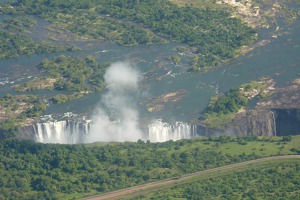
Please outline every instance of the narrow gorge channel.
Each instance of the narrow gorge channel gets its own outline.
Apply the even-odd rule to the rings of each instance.
[[[296,109],[290,108],[292,109],[274,109],[273,111],[275,115],[276,131],[276,135],[279,136],[295,135],[299,135],[300,133],[300,109]]]
[[[271,109],[273,110],[253,111],[243,114],[221,129],[207,127],[199,125],[194,125],[182,122],[175,122],[171,124],[163,121],[160,119],[149,123],[146,129],[145,128],[141,134],[141,139],[145,141],[149,140],[152,142],[164,142],[170,140],[177,141],[175,140],[188,139],[204,136],[219,136],[221,135],[236,136],[255,135],[260,136],[275,136],[300,135],[300,109]],[[93,135],[96,132],[91,131],[93,124],[90,120],[79,122],[68,120],[56,121],[52,122],[36,123],[30,126],[22,127],[19,131],[22,138],[34,140],[38,142],[45,143],[76,144],[81,143],[91,143]],[[100,131],[95,134],[106,134]]]

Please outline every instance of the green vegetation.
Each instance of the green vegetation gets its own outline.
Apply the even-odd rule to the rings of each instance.
[[[247,97],[245,97],[239,88],[235,88],[237,89],[230,89],[225,95],[219,96],[213,96],[210,101],[208,106],[205,112],[204,117],[205,122],[208,126],[213,127],[219,128],[228,123],[235,117],[235,113],[237,113],[242,107],[247,105],[249,100]]]
[[[208,106],[208,112],[216,113],[217,115],[234,113],[238,112],[240,108],[248,104],[248,100],[243,94],[238,87],[235,89],[231,89],[227,92],[226,92],[224,96],[212,97],[212,98]]]
[[[33,95],[16,95],[6,94],[4,97],[0,98],[0,139],[9,138],[15,137],[18,129],[20,126],[25,125],[32,123],[32,120],[37,118],[44,113],[46,109],[46,105],[40,97]]]
[[[13,34],[9,31],[3,30],[0,29],[0,59],[11,57],[16,57],[20,55],[38,53],[36,54],[44,53],[48,53],[60,51],[69,51],[77,49],[73,47],[55,46],[45,42],[38,44],[31,39],[27,36],[20,34]]]
[[[51,52],[57,50],[56,48],[44,45],[38,45],[31,39],[23,35],[17,34],[12,34],[6,31],[0,30],[0,59],[4,58],[13,57],[15,57],[24,54],[42,53]]]
[[[54,88],[54,84],[56,80],[56,79],[48,77],[39,78],[37,77],[27,82],[22,85],[18,84],[13,86],[14,89],[18,92],[27,92],[37,90],[53,90]]]
[[[172,177],[177,177],[183,174],[213,168],[224,165],[273,155],[294,154],[299,147],[299,136],[291,137],[291,142],[279,137],[275,138],[269,138],[251,136],[238,138],[222,136],[218,138],[197,139],[176,141],[176,142],[171,141],[163,143],[154,143],[144,142],[140,140],[135,143],[128,143],[77,145],[41,144],[28,141],[21,141],[13,139],[8,139],[0,140],[0,172],[1,178],[0,198],[35,199],[66,199],[74,197],[81,197],[102,192],[106,192],[123,188]],[[250,149],[252,145],[262,146],[264,150],[256,149]],[[231,145],[235,146],[235,150],[229,149]]]
[[[12,138],[16,136],[17,131],[19,127],[19,126],[16,121],[15,119],[9,118],[11,119],[7,119],[3,121],[0,121],[0,140],[7,138]]]
[[[217,128],[221,127],[225,124],[229,123],[235,116],[236,113],[242,108],[247,105],[250,100],[256,97],[259,98],[264,98],[268,97],[273,94],[269,91],[268,86],[272,85],[272,80],[268,80],[266,81],[252,81],[249,83],[244,84],[240,87],[233,89],[231,89],[223,95],[215,96],[212,97],[206,110],[204,116],[205,123],[211,127],[215,127]]]
[[[99,92],[105,89],[106,85],[103,76],[107,67],[111,64],[109,63],[97,63],[94,57],[90,56],[83,58],[73,58],[62,55],[53,59],[44,59],[40,65],[38,66],[40,70],[44,72],[45,77],[40,78],[36,78],[25,83],[21,85],[19,84],[14,86],[14,89],[19,92],[28,92],[36,90],[53,90],[68,91],[73,93],[63,94],[59,94],[53,97],[49,100],[54,103],[64,103],[71,100],[77,99],[82,97],[90,92]],[[10,110],[20,110],[22,113],[26,106],[26,112],[20,115],[19,118],[30,117],[36,117],[40,116],[42,112],[44,112],[46,108],[46,104],[42,104],[42,109],[37,106],[41,104],[39,104],[32,108],[31,106],[26,104],[26,100],[23,107],[18,105],[14,102],[11,106]],[[5,114],[5,119],[12,117],[13,115]],[[15,97],[19,100],[18,97],[21,97],[21,95]],[[24,98],[23,100],[19,102],[24,102]]]
[[[93,57],[89,56],[83,59],[79,58],[73,58],[64,56],[60,56],[51,60],[45,59],[39,66],[40,69],[47,74],[52,78],[55,79],[54,84],[54,89],[58,90],[73,91],[77,92],[84,91],[84,92],[89,91],[102,91],[106,86],[103,76],[107,67],[108,67],[110,63],[97,63]]]
[[[272,94],[272,93],[268,87],[272,86],[274,83],[272,79],[268,80],[266,79],[262,79],[262,81],[252,81],[248,83],[244,84],[240,87],[240,89],[244,96],[248,98],[249,99],[253,99],[251,98],[258,97],[259,99],[263,99],[271,96]]]
[[[36,54],[57,52],[58,51],[73,51],[78,49],[73,46],[57,46],[45,41],[38,43],[30,38],[29,34],[33,27],[35,27],[37,24],[36,20],[31,17],[27,16],[18,15],[14,15],[15,13],[10,11],[12,8],[7,4],[2,4],[0,7],[0,13],[6,13],[14,16],[6,16],[0,24],[0,59],[12,57],[16,57],[20,55],[27,55],[36,53]]]
[[[63,103],[73,100],[78,99],[82,97],[86,94],[88,94],[83,92],[79,93],[77,92],[69,95],[63,94],[59,94],[53,97],[52,100],[55,103]]]
[[[1,110],[0,117],[0,122],[5,121],[5,119],[9,119],[10,120],[6,121],[5,126],[11,119],[12,121],[13,122],[18,122],[18,125],[21,125],[22,123],[26,123],[26,120],[30,120],[30,119],[39,117],[46,109],[46,105],[41,98],[35,95],[16,95],[6,94],[4,97],[0,98],[0,106]]]
[[[200,8],[204,8],[208,7],[216,9],[226,8],[228,9],[231,7],[229,6],[228,6],[220,4],[216,4],[216,0],[169,0],[172,2],[176,3],[177,5],[184,6],[189,6],[187,5],[194,6]]]
[[[142,192],[138,192],[143,194],[141,194],[134,198],[125,198],[128,199],[238,199],[299,199],[300,195],[299,191],[300,187],[300,161],[291,159],[287,160],[270,161],[263,163],[253,164],[249,166],[244,166],[229,170],[224,170],[207,174],[200,175],[195,178],[181,181],[180,179],[175,183],[168,187],[174,186],[171,188],[165,187],[155,192],[149,192],[145,194]],[[184,184],[185,181],[188,184]]]
[[[118,0],[105,0],[97,1],[93,0],[77,1],[73,0],[67,2],[42,0],[37,2],[29,0],[22,0],[11,4],[14,10],[7,7],[1,11],[7,13],[24,13],[32,15],[38,15],[52,23],[52,28],[71,31],[77,35],[79,39],[84,40],[97,39],[95,40],[104,39],[115,42],[122,45],[128,45],[162,43],[169,41],[173,41],[185,43],[193,47],[193,54],[197,55],[198,59],[193,62],[193,70],[197,70],[215,66],[232,58],[238,54],[238,50],[244,46],[252,43],[256,37],[256,31],[245,24],[239,19],[231,17],[231,14],[221,9],[215,9],[210,7],[202,8],[196,8],[188,6],[181,7],[167,0],[126,0],[122,1]]]
[[[90,92],[99,92],[105,89],[106,85],[103,76],[107,67],[111,64],[109,63],[97,63],[94,57],[90,56],[83,58],[77,58],[67,57],[63,55],[52,59],[44,59],[40,65],[38,66],[40,70],[44,72],[45,77],[41,78],[36,78],[27,82],[22,85],[18,85],[14,86],[14,89],[19,92],[31,91],[36,90],[54,90],[67,91],[74,92],[71,94],[61,94],[54,96],[51,100],[55,103],[63,103],[72,100],[80,98]]]
[[[179,55],[173,55],[167,58],[169,59],[177,65],[180,63],[181,59]]]
[[[282,2],[280,5],[280,9],[279,11],[283,18],[285,22],[285,23],[289,24],[294,23],[297,19],[299,15],[300,17],[299,13],[300,1],[298,0],[286,0],[286,2]],[[291,6],[292,5],[294,6]]]
[[[8,31],[13,32],[13,31],[21,33],[28,32],[30,31],[26,29],[34,28],[33,27],[37,24],[36,20],[35,20],[32,18],[24,16],[17,16],[14,18],[4,18],[1,25],[1,28]]]
[[[98,9],[101,14],[107,14],[132,21],[150,26],[155,33],[164,38],[175,41],[186,43],[196,48],[195,54],[200,56],[198,62],[194,64],[193,69],[196,70],[217,65],[222,62],[235,56],[235,51],[241,47],[249,44],[254,40],[255,31],[244,24],[239,20],[235,18],[231,18],[229,13],[221,10],[205,9],[198,9],[190,7],[179,7],[167,1],[141,1],[137,2],[127,1],[104,1],[106,2],[104,6]]]

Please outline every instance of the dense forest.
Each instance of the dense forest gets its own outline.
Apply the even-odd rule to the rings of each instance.
[[[234,138],[223,136],[218,138],[209,138],[177,141],[175,142],[171,141],[163,143],[153,143],[140,141],[133,143],[128,142],[112,144],[72,145],[44,144],[36,143],[32,141],[22,141],[10,138],[0,140],[0,199],[65,199],[73,197],[80,197],[101,192],[105,192],[171,177],[176,177],[182,174],[198,171],[247,160],[251,160],[260,157],[286,153],[293,154],[300,151],[295,146],[298,140],[296,137],[287,137],[275,139],[252,136]],[[253,149],[256,145],[261,148]],[[231,150],[232,146],[236,146]]]
[[[104,39],[112,41],[122,45],[150,44],[157,43],[164,43],[168,41],[174,41],[187,44],[192,47],[194,55],[193,70],[215,66],[233,57],[238,54],[237,50],[246,45],[251,44],[256,37],[256,31],[245,24],[239,19],[233,17],[227,12],[221,9],[217,9],[205,8],[201,9],[188,6],[184,7],[180,7],[166,0],[136,0],[132,1],[126,0],[114,0],[110,1],[106,0],[97,1],[93,0],[83,1],[70,1],[69,2],[40,0],[41,1],[22,0],[11,3],[12,7],[3,5],[2,12],[10,15],[23,13],[42,17],[52,23],[51,27],[60,30],[68,30],[78,35],[80,39],[97,39],[95,40]]]
[[[48,43],[44,41],[40,42],[35,41],[31,38],[27,34],[32,27],[36,26],[36,21],[29,17],[20,16],[16,16],[13,18],[4,18],[0,25],[0,59],[5,58],[12,57],[16,57],[22,55],[48,53],[60,51],[72,51],[77,49],[72,46],[58,46]],[[1,7],[2,11],[5,8]]]
[[[237,112],[242,107],[248,104],[248,100],[243,94],[238,87],[234,89],[230,89],[227,93],[226,91],[225,95],[214,98],[212,98],[208,106],[207,111],[209,113],[215,113],[218,115],[233,113]]]
[[[238,200],[241,199],[268,199],[273,200],[286,199],[295,200],[300,198],[300,162],[295,160],[296,161],[287,161],[279,163],[273,163],[268,166],[258,167],[253,169],[249,169],[241,172],[235,172],[220,177],[208,178],[206,180],[196,181],[192,183],[174,187],[157,192],[139,196],[131,199],[159,199],[163,200],[168,199],[217,199],[215,200],[234,199]]]
[[[59,47],[47,44],[46,43],[38,44],[28,37],[21,34],[11,34],[10,32],[6,31],[0,30],[0,59],[2,58],[15,57],[20,55],[37,53],[35,54],[45,53],[49,53],[59,51],[67,51],[72,50],[72,47]]]
[[[56,79],[54,86],[54,89],[59,90],[74,91],[78,92],[83,91],[90,91],[92,90],[96,91],[100,91],[104,89],[106,85],[104,82],[103,76],[107,67],[111,64],[109,63],[97,63],[93,57],[89,56],[83,59],[79,58],[73,58],[64,56],[60,56],[51,60],[45,59],[39,66],[39,68],[51,77]]]
[[[1,111],[0,124],[0,139],[9,137],[13,136],[17,133],[17,129],[28,121],[33,122],[30,120],[35,119],[45,112],[47,105],[39,96],[35,95],[15,95],[7,94],[0,99],[0,107]]]

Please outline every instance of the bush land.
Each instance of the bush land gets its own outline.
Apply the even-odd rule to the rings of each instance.
[[[224,165],[273,155],[292,154],[297,153],[293,149],[299,149],[299,136],[291,137],[291,141],[279,137],[274,139],[252,136],[235,138],[223,136],[218,138],[210,138],[175,141],[170,141],[163,143],[154,143],[144,142],[140,140],[135,143],[130,142],[106,144],[74,145],[43,144],[35,143],[31,141],[22,141],[14,139],[4,139],[0,141],[0,170],[1,178],[0,182],[1,186],[0,193],[6,198],[41,199],[64,199],[72,197],[77,197],[115,190],[154,181],[172,177],[177,177],[182,174],[213,168]],[[250,148],[253,144],[263,147],[263,150]],[[231,145],[235,147],[230,149]]]

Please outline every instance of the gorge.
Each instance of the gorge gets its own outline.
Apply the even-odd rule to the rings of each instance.
[[[88,120],[80,122],[77,122],[69,120],[65,120],[63,121],[56,121],[50,122],[36,123],[30,126],[20,128],[19,132],[22,138],[27,139],[33,140],[37,142],[44,143],[74,144],[87,143],[95,142],[90,139],[96,133],[92,131],[93,127],[93,122]],[[160,120],[155,120],[148,126],[148,130],[145,130],[143,136],[139,139],[146,140],[150,140],[150,142],[164,142],[170,140],[190,139],[199,136],[197,132],[197,125],[190,125],[186,123],[177,122],[173,125],[167,123]],[[102,133],[100,129],[97,133],[101,139],[101,134],[105,135],[106,133]],[[115,126],[115,123],[110,125]]]
[[[175,141],[183,139],[188,139],[205,136],[207,137],[224,135],[231,136],[244,136],[248,135],[267,136],[279,136],[296,135],[300,134],[300,109],[273,109],[275,110],[251,111],[241,114],[234,120],[230,123],[226,125],[223,129],[211,128],[201,125],[193,125],[181,122],[177,122],[170,124],[159,119],[148,124],[148,129],[143,132],[141,139],[145,141],[149,140],[151,142],[163,142],[171,140]],[[91,143],[91,130],[93,126],[93,122],[89,120],[78,122],[67,120],[62,121],[56,121],[52,122],[36,123],[30,126],[20,128],[19,132],[22,138],[27,139],[35,140],[36,142],[47,143],[72,144]],[[101,136],[101,130],[98,134]]]
[[[293,108],[291,109],[285,109],[281,108],[283,109],[274,109],[275,116],[276,122],[276,130],[277,136],[294,135],[299,135],[300,133],[300,109]]]

